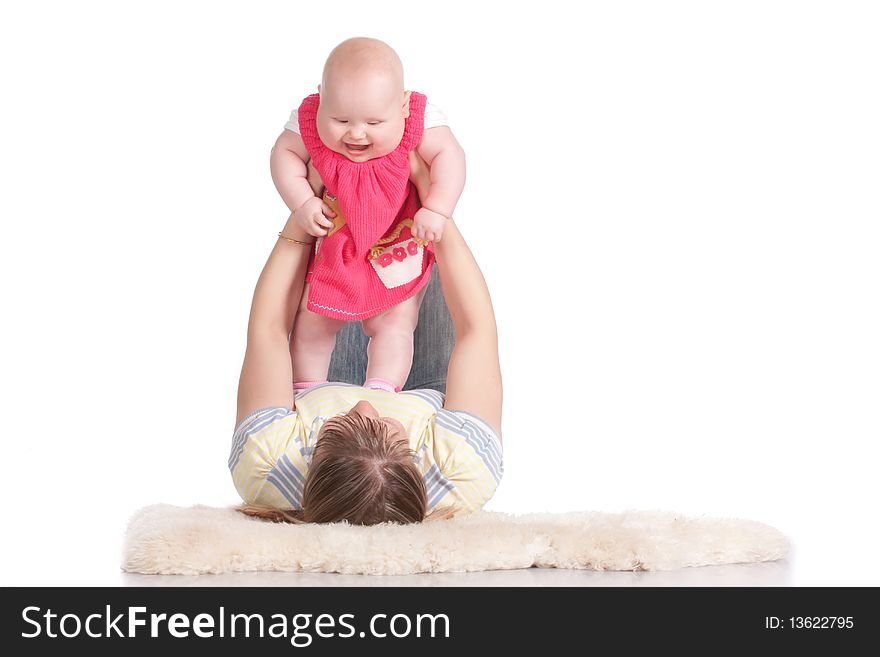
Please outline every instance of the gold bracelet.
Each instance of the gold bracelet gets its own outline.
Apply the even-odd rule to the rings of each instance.
[[[278,232],[278,237],[292,243],[294,243],[311,247],[315,242],[306,242],[290,238],[283,235],[282,232]]]

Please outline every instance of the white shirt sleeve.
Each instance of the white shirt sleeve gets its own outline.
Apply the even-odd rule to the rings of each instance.
[[[299,135],[298,113],[298,109],[294,109],[291,113],[289,118],[284,128],[293,132]]]
[[[427,101],[425,109],[425,119],[424,128],[425,130],[436,127],[449,125],[447,117],[443,111],[436,106],[428,102]]]
[[[444,112],[436,106],[430,103],[426,103],[424,127],[425,130],[436,127],[449,125],[448,119]],[[299,134],[298,113],[298,109],[294,109],[291,113],[289,118],[284,128],[293,132]]]

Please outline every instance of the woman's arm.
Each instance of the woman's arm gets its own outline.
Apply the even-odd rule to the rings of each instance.
[[[450,218],[445,229],[442,241],[433,243],[443,292],[455,328],[456,338],[447,373],[445,407],[452,410],[462,410],[473,414],[485,421],[501,435],[502,384],[498,352],[497,330],[491,298],[481,271],[454,221]],[[411,159],[412,177],[421,195],[426,194],[429,183],[427,168],[421,159],[414,155]]]
[[[443,293],[453,321],[456,337],[447,372],[445,408],[456,410],[464,410],[484,420],[501,435],[502,384],[499,360],[497,328],[491,299],[483,276],[471,252],[453,220],[449,219],[442,240],[434,245]]]
[[[305,275],[311,249],[306,245],[290,242],[279,237],[258,279],[252,303],[248,327],[246,352],[239,383],[236,425],[246,416],[257,409],[274,406],[293,408],[292,368],[289,353],[289,338],[296,312],[301,299]],[[292,214],[282,231],[282,235],[310,244],[314,239],[298,228]]]

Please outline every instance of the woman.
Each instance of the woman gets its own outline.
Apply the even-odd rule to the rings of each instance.
[[[450,218],[441,242],[434,243],[437,266],[425,297],[416,336],[413,370],[401,394],[361,388],[366,347],[359,329],[351,323],[338,339],[329,379],[341,381],[314,387],[294,398],[289,339],[301,297],[312,237],[300,230],[291,214],[258,280],[251,309],[246,352],[239,385],[237,419],[229,465],[246,514],[278,521],[335,522],[369,525],[384,522],[409,523],[478,509],[492,496],[503,472],[500,435],[502,391],[494,314],[484,278],[456,225]],[[430,180],[426,166],[414,155],[412,179],[423,195]],[[448,314],[436,286],[438,271]],[[450,319],[456,337],[449,355]]]

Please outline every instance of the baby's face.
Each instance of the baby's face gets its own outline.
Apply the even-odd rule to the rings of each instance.
[[[317,129],[322,142],[329,148],[355,162],[362,162],[389,154],[397,148],[403,135],[406,117],[409,113],[409,94],[397,87],[392,77],[373,73],[368,75],[336,75],[320,87],[320,102],[317,118]]]

